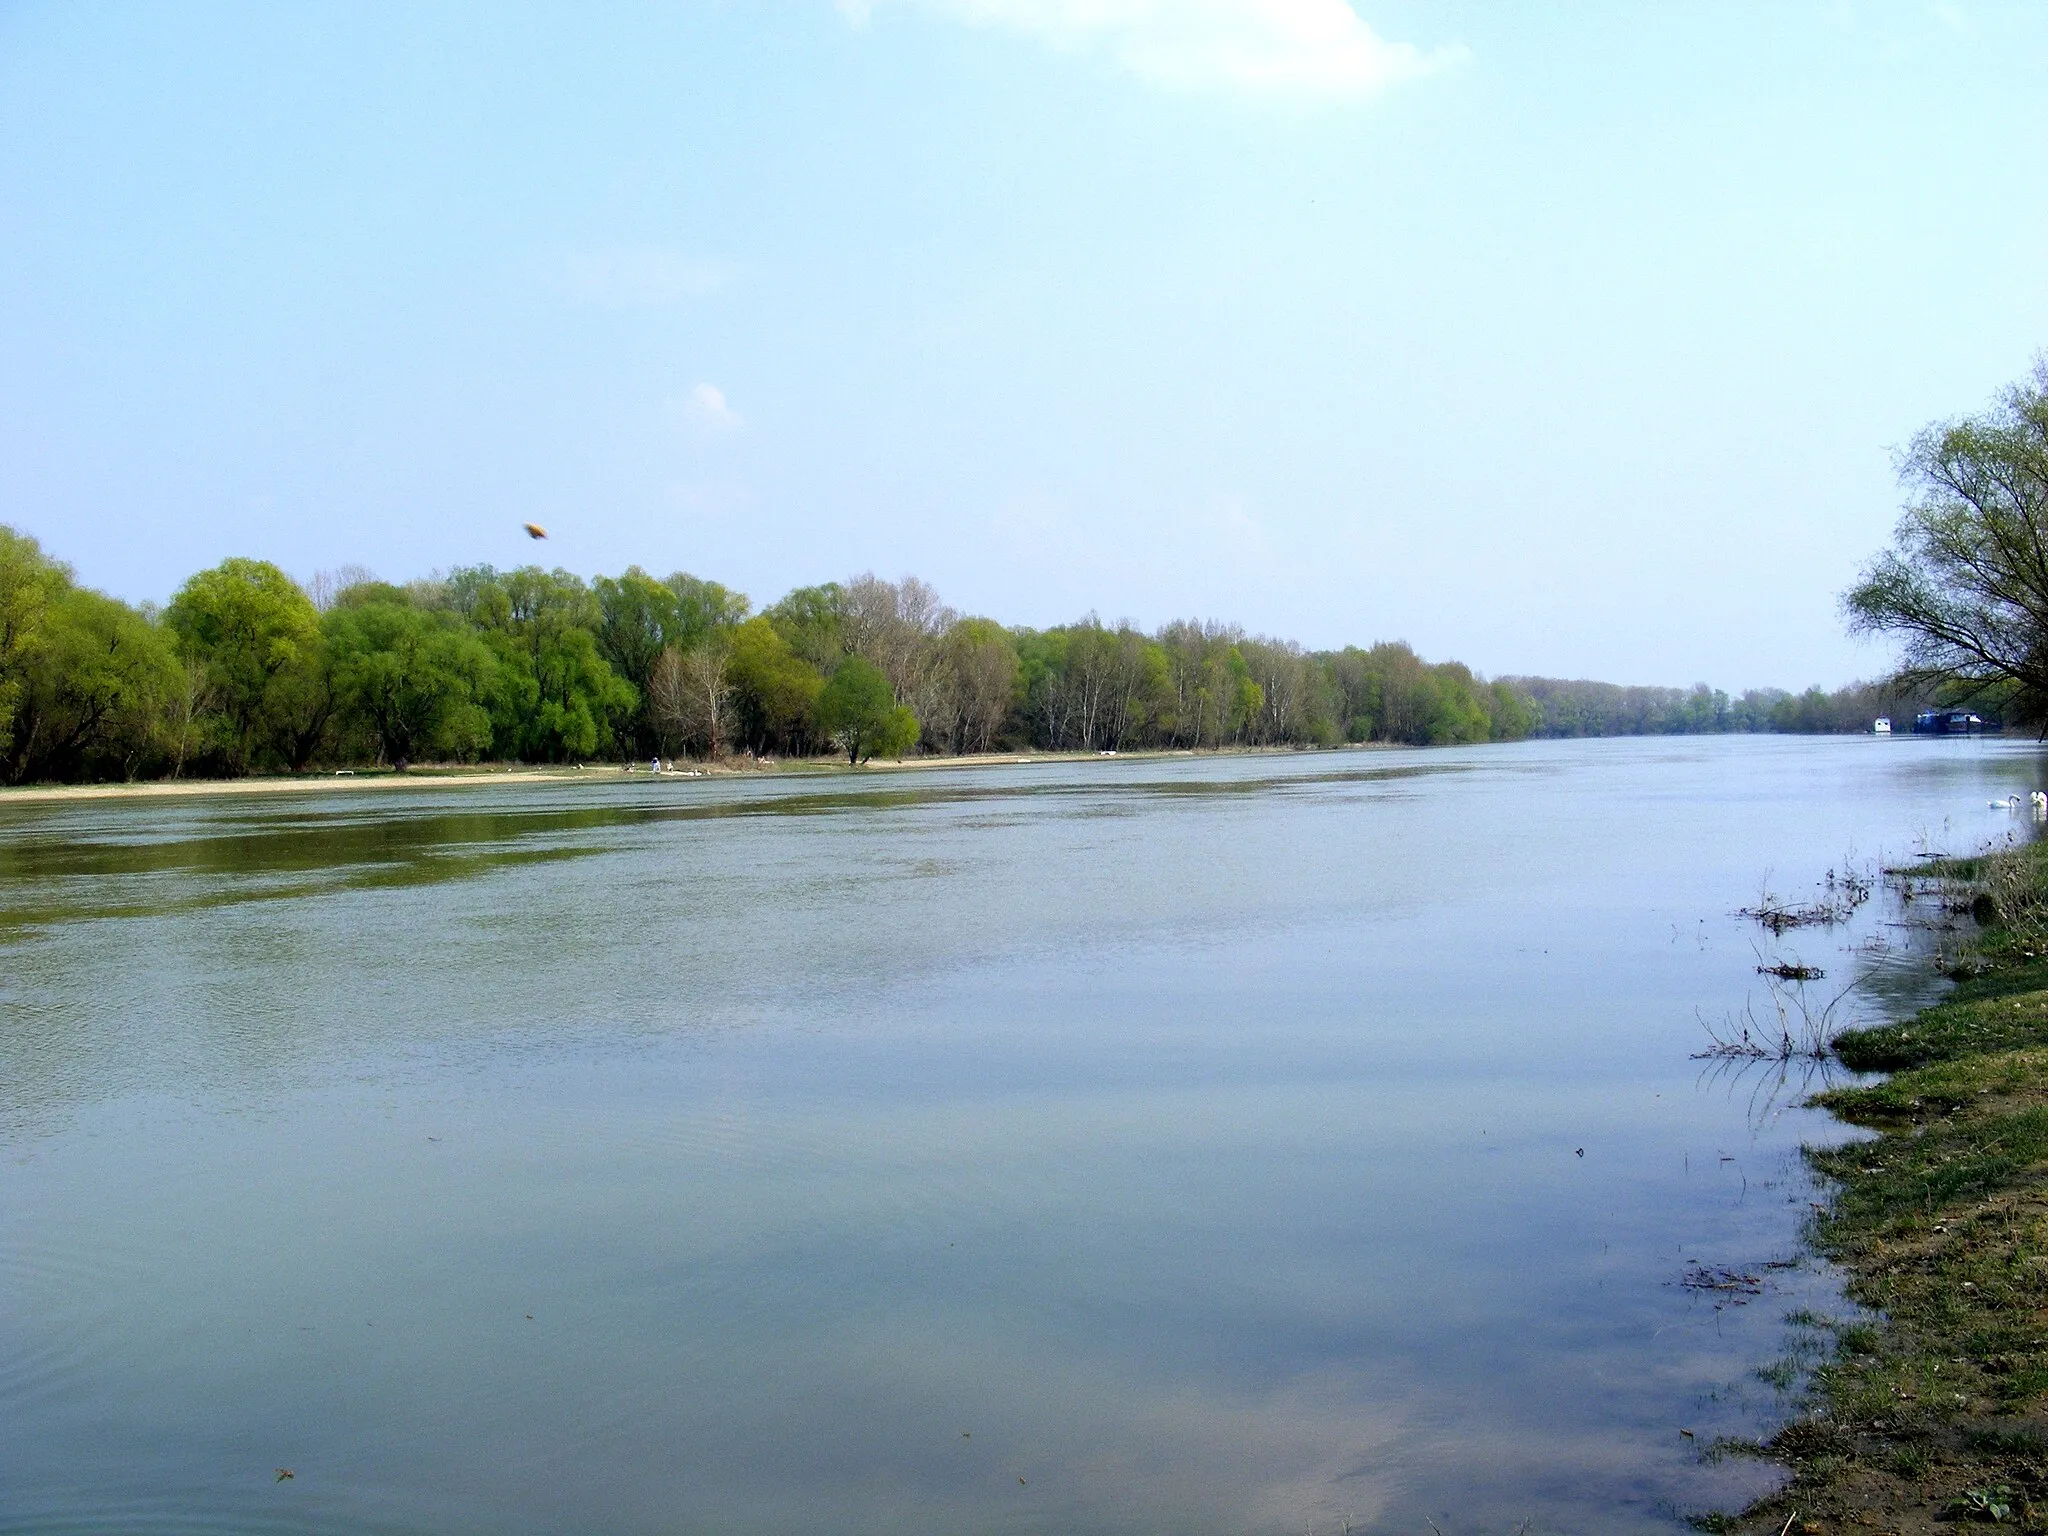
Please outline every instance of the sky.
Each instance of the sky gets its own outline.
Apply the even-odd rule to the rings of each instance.
[[[1894,454],[1926,424],[1986,408],[2048,344],[2048,4],[1418,3],[1395,0],[777,0],[617,5],[0,3],[0,516],[105,591],[162,602],[191,571],[240,554],[300,575],[354,563],[396,581],[465,563],[696,572],[769,603],[791,587],[865,572],[923,577],[957,608],[1018,624],[1215,617],[1318,647],[1396,639],[1483,670],[1669,684],[1829,686],[1884,670],[1886,652],[1844,636],[1836,599],[1898,517]]]

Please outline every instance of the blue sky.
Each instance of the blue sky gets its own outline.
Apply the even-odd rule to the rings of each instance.
[[[1884,665],[1841,635],[1834,599],[1897,515],[1890,453],[1928,420],[1981,407],[2048,342],[2048,6],[1959,4],[1439,5],[1333,0],[771,0],[658,6],[0,5],[0,514],[109,591],[162,601],[191,569],[242,553],[302,574],[352,561],[396,579],[467,561],[696,571],[769,601],[791,586],[872,570],[927,578],[957,607],[1018,623],[1215,616],[1319,646],[1394,637],[1483,668],[1670,683],[1829,685]]]

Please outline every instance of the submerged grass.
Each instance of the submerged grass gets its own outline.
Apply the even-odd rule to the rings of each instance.
[[[1973,1523],[2048,1531],[2048,957],[2048,843],[1915,872],[1940,882],[1949,904],[1966,900],[1984,926],[1957,968],[1967,976],[1946,999],[1901,1023],[1846,1031],[1833,1044],[1844,1065],[1893,1074],[1877,1085],[1831,1088],[1814,1100],[1875,1137],[1807,1154],[1832,1187],[1812,1226],[1816,1247],[1846,1270],[1849,1294],[1869,1315],[1825,1324],[1834,1348],[1812,1376],[1805,1412],[1761,1449],[1791,1467],[1787,1488],[1736,1517],[1702,1517],[1701,1528],[1749,1532],[1864,1530],[1922,1533]]]

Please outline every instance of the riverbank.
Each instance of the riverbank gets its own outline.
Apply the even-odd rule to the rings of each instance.
[[[831,776],[1107,760],[1154,760],[1299,754],[1306,751],[1367,751],[1388,749],[1385,743],[1362,743],[1330,748],[1284,746],[1102,752],[1096,751],[935,755],[895,760],[872,760],[854,768],[841,757],[766,759],[735,758],[714,762],[688,762],[685,768],[653,774],[646,764],[527,765],[523,764],[414,766],[403,772],[385,768],[288,775],[254,775],[236,779],[190,779],[0,788],[0,806],[110,799],[342,792],[388,789],[457,788],[509,784],[580,783],[777,776]]]
[[[1850,1031],[1834,1042],[1837,1056],[1854,1071],[1891,1073],[1880,1083],[1823,1091],[1813,1101],[1875,1137],[1808,1154],[1831,1188],[1813,1223],[1814,1247],[1846,1272],[1848,1294],[1869,1316],[1832,1322],[1834,1354],[1814,1375],[1808,1411],[1763,1446],[1721,1446],[1721,1452],[1766,1454],[1792,1469],[1787,1488],[1735,1518],[1700,1521],[1705,1528],[1744,1532],[1867,1530],[1914,1533],[1953,1529],[1958,1521],[2048,1530],[2048,846],[1929,867],[1949,908],[1971,906],[1984,927],[1961,958],[1967,975],[1944,1000],[1897,1024]]]

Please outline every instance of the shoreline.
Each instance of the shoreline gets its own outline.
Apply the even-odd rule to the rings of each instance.
[[[1695,1517],[1700,1530],[1808,1535],[1850,1528],[1926,1536],[1971,1522],[2048,1530],[2048,842],[2003,853],[1941,862],[1910,873],[1913,900],[1934,900],[1944,913],[1972,912],[1983,925],[1956,962],[1963,974],[1951,992],[1902,1021],[1845,1031],[1829,1047],[1852,1072],[1889,1075],[1863,1084],[1825,1089],[1807,1101],[1873,1136],[1805,1153],[1826,1183],[1806,1233],[1808,1249],[1841,1269],[1857,1318],[1789,1317],[1833,1346],[1813,1373],[1799,1413],[1766,1442],[1725,1442],[1708,1454],[1760,1456],[1790,1469],[1785,1487],[1737,1514]]]
[[[330,770],[315,773],[250,775],[234,779],[187,779],[0,786],[0,806],[157,797],[209,797],[404,788],[473,787],[490,785],[643,781],[652,776],[638,763],[596,762],[578,765],[499,763],[481,765],[423,764],[400,771],[382,767]],[[1373,741],[1331,744],[1008,752],[874,759],[853,767],[837,755],[749,762],[738,759],[710,762],[682,759],[690,768],[660,773],[662,779],[691,779],[824,776],[912,772],[1115,760],[1146,761],[1436,750],[1406,743]],[[1873,739],[1866,733],[1757,733],[1769,739]],[[1631,734],[1608,737],[1518,738],[1522,741],[1546,739],[1641,741],[1665,738]],[[1517,744],[1513,742],[1472,742],[1453,744],[1466,748]],[[1668,739],[1685,740],[1738,733],[1702,733]]]
[[[832,776],[1105,761],[1150,761],[1394,750],[1397,743],[1354,743],[1330,747],[1290,746],[975,754],[875,760],[854,767],[840,758],[779,759],[765,765],[693,762],[689,769],[652,774],[643,764],[422,766],[404,771],[377,768],[296,775],[254,775],[236,779],[179,779],[116,783],[50,784],[0,788],[0,810],[10,805],[45,805],[87,801],[183,797],[192,798],[430,788],[467,788],[512,784],[599,783]]]

